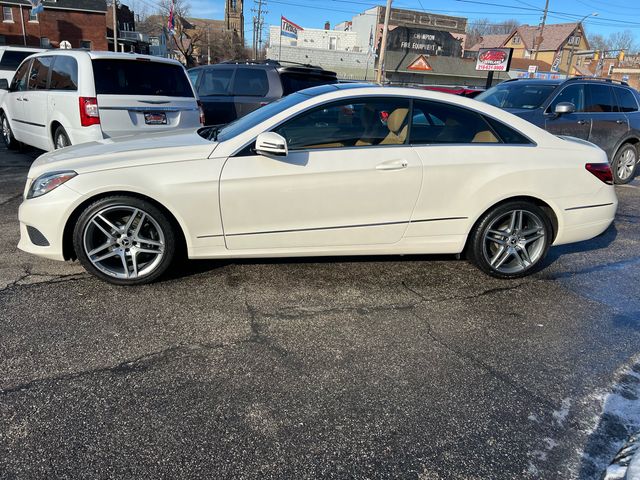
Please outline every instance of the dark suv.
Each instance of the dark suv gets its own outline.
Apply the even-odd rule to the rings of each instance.
[[[479,95],[476,99],[504,109],[545,129],[553,134],[570,136],[583,139],[595,144],[605,150],[612,166],[615,182],[619,184],[629,183],[634,177],[639,156],[638,150],[640,139],[640,113],[639,108],[640,94],[625,83],[590,77],[577,77],[562,81],[554,81],[527,79],[506,81]]]
[[[278,62],[269,60],[261,63],[223,63],[192,68],[187,72],[200,98],[204,111],[206,125],[226,124],[253,111],[264,105],[296,91],[311,87],[338,82],[336,73],[309,65],[283,66]]]

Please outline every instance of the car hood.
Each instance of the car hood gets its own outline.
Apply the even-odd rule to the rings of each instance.
[[[160,163],[194,160],[208,158],[218,144],[202,138],[195,130],[178,130],[169,132],[162,132],[151,134],[140,134],[97,141],[72,146],[46,153],[37,158],[32,165],[29,174],[29,178],[35,178],[45,173],[54,171],[75,170],[78,174],[102,170]]]

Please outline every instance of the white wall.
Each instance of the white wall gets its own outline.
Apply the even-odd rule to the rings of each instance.
[[[298,39],[296,40],[282,35],[282,46],[330,50],[330,38],[336,38],[336,50],[347,51],[353,51],[357,44],[357,36],[356,32],[318,29],[305,29],[298,32]],[[272,49],[278,48],[280,44],[280,27],[271,25],[269,31],[269,44]]]

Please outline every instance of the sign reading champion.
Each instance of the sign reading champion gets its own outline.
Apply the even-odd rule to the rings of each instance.
[[[292,38],[297,40],[298,36],[298,31],[304,30],[303,28],[285,18],[284,16],[281,16],[281,35]]]

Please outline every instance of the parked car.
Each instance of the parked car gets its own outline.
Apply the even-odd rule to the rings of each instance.
[[[625,83],[590,77],[576,77],[562,81],[525,79],[506,81],[479,95],[476,99],[504,109],[541,127],[554,134],[577,137],[595,144],[605,150],[612,167],[615,183],[622,184],[627,183],[634,178],[639,156],[640,128],[639,93]]]
[[[145,132],[165,131],[180,128],[196,128],[201,125],[202,113],[184,67],[178,61],[143,55],[75,50],[56,50],[35,54],[23,61],[16,73],[8,91],[0,103],[0,122],[4,142],[11,149],[20,142],[48,151],[70,145]]]
[[[283,66],[275,61],[269,60],[261,63],[235,62],[196,67],[189,70],[189,76],[199,96],[203,106],[206,125],[226,124],[286,95],[310,87],[338,82],[336,73],[309,65],[299,65]]]
[[[7,88],[0,87],[0,90],[6,90],[11,82],[18,67],[26,57],[35,53],[41,52],[46,50],[39,48],[4,46],[0,46],[0,80],[4,78],[7,82]]]
[[[603,232],[612,222],[618,205],[605,152],[584,140],[560,138],[500,109],[466,98],[415,89],[346,85],[317,86],[282,98],[226,126],[91,143],[44,154],[32,164],[19,214],[21,234],[19,249],[55,260],[78,259],[89,272],[108,282],[131,285],[150,282],[166,271],[179,250],[194,258],[276,257],[331,255],[458,253],[465,251],[482,271],[500,278],[522,277],[540,268],[549,246],[587,240]]]
[[[461,86],[442,86],[431,85],[427,86],[419,86],[416,88],[421,88],[427,90],[437,91],[451,94],[463,96],[469,98],[474,98],[476,97],[485,91],[483,88],[467,87]]]

